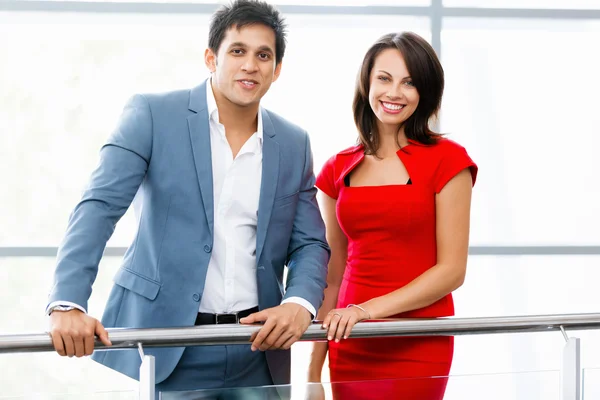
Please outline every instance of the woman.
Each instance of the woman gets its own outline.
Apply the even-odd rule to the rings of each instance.
[[[337,399],[442,399],[447,382],[446,378],[424,379],[431,376],[443,377],[449,374],[453,353],[453,337],[423,337],[360,339],[346,340],[356,322],[368,319],[395,318],[425,318],[451,316],[454,312],[451,293],[462,284],[465,276],[468,250],[471,192],[478,169],[462,146],[430,130],[429,123],[439,112],[444,84],[443,70],[433,49],[424,39],[413,33],[383,35],[366,53],[359,75],[353,105],[354,117],[359,133],[359,144],[341,152],[328,160],[317,178],[317,186],[323,193],[322,207],[327,228],[327,237],[332,252],[324,303],[318,314],[328,332],[328,343],[315,343],[310,366],[309,381],[320,382],[322,366],[328,349],[331,382],[348,382],[332,387]]]

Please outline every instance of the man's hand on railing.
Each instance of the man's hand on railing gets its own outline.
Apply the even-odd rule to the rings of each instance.
[[[73,356],[79,357],[91,355],[94,349],[95,334],[102,343],[108,346],[112,345],[109,339],[107,331],[99,321],[77,309],[67,311],[53,311],[50,316],[50,333],[54,347],[59,355],[72,357]]]
[[[309,311],[301,305],[290,302],[254,313],[244,318],[240,319],[240,323],[245,324],[253,324],[259,322],[264,322],[263,326],[251,336],[250,340],[252,343],[251,347],[252,351],[258,350],[263,351],[281,349],[288,350],[294,342],[300,339],[311,323],[311,316]]]

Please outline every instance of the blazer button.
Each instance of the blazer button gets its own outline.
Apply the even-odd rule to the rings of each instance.
[[[204,246],[204,250],[206,253],[210,253],[212,248],[211,247],[210,245],[206,245]]]
[[[197,302],[200,300],[200,295],[198,293],[194,293],[193,296],[193,300]]]

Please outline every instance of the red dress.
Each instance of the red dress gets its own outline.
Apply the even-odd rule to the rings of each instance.
[[[345,187],[344,177],[364,159],[364,147],[356,146],[341,152],[328,160],[317,178],[316,186],[329,196],[337,200],[336,211],[338,222],[348,239],[348,259],[339,293],[337,307],[342,308],[353,303],[358,304],[391,292],[407,284],[436,264],[435,194],[440,192],[447,182],[465,168],[470,168],[474,183],[478,169],[463,147],[448,139],[442,139],[433,145],[423,145],[413,141],[397,152],[411,179],[412,184],[400,185]],[[423,379],[425,377],[448,376],[453,356],[453,337],[411,337],[400,338],[348,339],[339,343],[329,342],[329,366],[334,395],[338,399],[404,399],[435,400],[443,398],[447,380],[443,378]],[[437,302],[424,308],[396,315],[391,318],[428,318],[454,315],[452,295],[448,294]],[[348,382],[336,386],[336,382]]]

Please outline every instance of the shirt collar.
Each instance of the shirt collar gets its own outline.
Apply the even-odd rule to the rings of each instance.
[[[206,93],[207,101],[207,108],[209,119],[216,123],[220,123],[219,118],[218,110],[215,97],[212,88],[211,80],[209,77],[206,82],[207,94]],[[262,145],[263,139],[263,130],[262,111],[262,107],[259,106],[256,136],[260,145]]]

